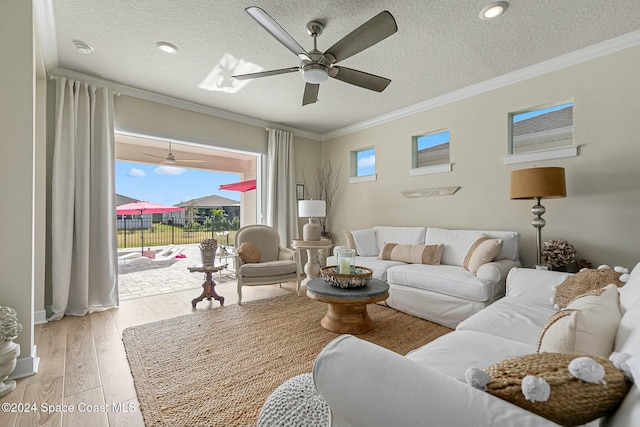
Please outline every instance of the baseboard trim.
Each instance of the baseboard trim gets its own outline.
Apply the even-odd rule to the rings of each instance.
[[[37,374],[39,366],[40,359],[37,355],[37,346],[34,345],[32,350],[31,355],[17,359],[16,367],[12,373],[9,377],[9,379],[17,379]]]
[[[34,314],[34,325],[48,323],[46,314],[46,310],[42,310],[40,311],[35,311]]]

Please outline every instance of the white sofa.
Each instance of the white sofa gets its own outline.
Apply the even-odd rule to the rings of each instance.
[[[507,281],[507,296],[458,325],[457,329],[404,356],[349,335],[340,336],[325,347],[316,359],[313,370],[314,383],[331,408],[333,426],[369,427],[412,426],[446,427],[453,426],[557,426],[557,424],[468,385],[464,382],[464,370],[469,367],[484,368],[500,361],[521,355],[535,353],[538,337],[548,317],[556,311],[549,302],[554,293],[552,286],[561,283],[568,275],[563,273],[530,269],[514,268],[509,274]],[[622,317],[614,337],[614,351],[640,356],[640,262],[624,287],[619,289],[619,303]],[[640,427],[640,389],[636,383],[613,416],[593,421],[588,425],[615,427]]]
[[[357,254],[356,265],[372,269],[374,278],[387,281],[390,287],[389,296],[385,303],[392,308],[453,328],[460,322],[484,308],[505,294],[505,279],[511,268],[520,266],[519,255],[519,233],[509,231],[450,230],[432,227],[408,227],[376,226],[368,229],[351,232]],[[386,243],[394,243],[406,245],[444,245],[440,266],[379,259],[378,256]],[[464,260],[473,244],[483,235],[503,241],[500,251],[493,261],[480,266],[476,275],[463,267]],[[327,265],[336,265],[336,256],[327,257]]]

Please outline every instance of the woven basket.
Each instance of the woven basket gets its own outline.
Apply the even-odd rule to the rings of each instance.
[[[585,356],[581,354],[540,353],[521,356],[503,361],[484,369],[491,378],[487,391],[491,394],[508,401],[527,410],[564,426],[577,426],[598,418],[617,408],[624,398],[630,387],[623,375],[609,360],[600,357],[589,356],[604,367],[606,385],[585,382],[572,376],[568,369],[568,365],[575,358]],[[549,400],[545,402],[531,402],[525,399],[521,389],[522,379],[527,375],[533,375],[549,382],[551,391]]]
[[[344,288],[351,288],[365,286],[372,277],[373,271],[369,268],[358,266],[354,267],[356,274],[339,274],[336,266],[327,266],[320,270],[321,277],[335,287]]]

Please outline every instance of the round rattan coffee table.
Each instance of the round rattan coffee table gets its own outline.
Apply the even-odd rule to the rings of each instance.
[[[318,278],[310,280],[307,284],[307,297],[329,304],[326,314],[321,321],[321,325],[326,329],[341,334],[360,334],[371,330],[374,324],[367,311],[367,304],[383,301],[388,298],[388,284],[382,280],[372,279],[365,286],[354,288],[339,288],[331,285],[323,279]]]

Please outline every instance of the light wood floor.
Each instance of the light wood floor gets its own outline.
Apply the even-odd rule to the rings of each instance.
[[[66,316],[61,320],[35,326],[35,341],[40,362],[38,375],[18,380],[16,390],[0,400],[0,404],[16,404],[11,409],[20,411],[14,412],[0,411],[0,426],[6,427],[19,426],[32,427],[39,426],[90,427],[107,426],[144,426],[121,337],[122,331],[128,327],[192,313],[191,300],[201,294],[199,289],[125,301],[118,308],[81,317]],[[295,292],[295,284],[285,284],[280,288],[276,286],[243,287],[243,302]],[[234,281],[216,286],[216,291],[225,297],[225,306],[237,303],[236,285]],[[197,311],[214,309],[219,306],[218,301],[204,301],[197,304]]]

